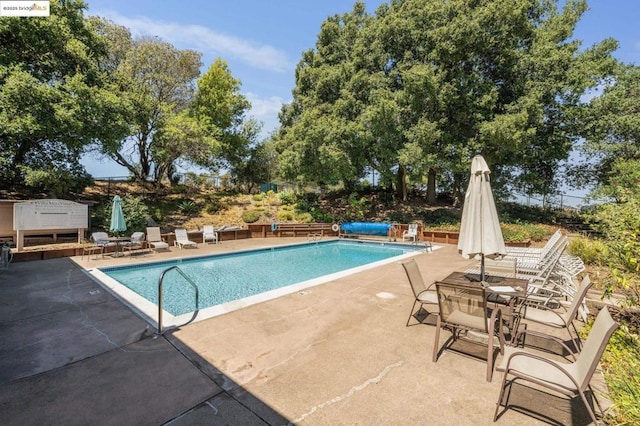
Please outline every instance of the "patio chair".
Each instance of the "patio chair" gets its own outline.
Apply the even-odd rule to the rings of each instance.
[[[217,244],[219,243],[218,234],[214,229],[213,225],[205,225],[203,228],[203,243],[206,243],[205,244],[210,241],[213,243]]]
[[[439,305],[439,313],[437,320],[433,352],[433,362],[437,362],[439,352],[449,348],[450,342],[467,337],[469,342],[477,344],[484,344],[481,338],[487,337],[487,366],[486,379],[489,383],[492,378],[495,349],[494,345],[498,345],[500,353],[504,353],[505,339],[502,324],[502,313],[500,309],[493,309],[489,318],[488,315],[485,288],[478,285],[465,286],[440,282],[436,282],[436,287]],[[439,344],[440,328],[448,328],[452,333],[452,337],[447,340],[441,350]],[[495,342],[496,333],[498,338]]]
[[[155,250],[162,249],[169,250],[169,245],[162,238],[161,233],[159,227],[147,227],[146,230],[147,238],[147,242],[150,247]]]
[[[129,251],[130,256],[135,250],[142,251],[147,248],[147,242],[145,239],[145,233],[141,232],[134,232],[131,236],[130,241],[124,242],[123,245],[123,250]]]
[[[403,231],[402,237],[402,241],[405,241],[405,238],[409,238],[411,241],[416,242],[418,234],[418,225],[419,224],[415,223],[413,224],[409,224],[407,230]]]
[[[415,299],[406,326],[409,326],[412,317],[414,317],[421,323],[423,322],[418,319],[419,314],[423,309],[424,305],[429,305],[438,306],[438,299],[433,282],[428,288],[425,284],[415,259],[412,259],[407,262],[402,263],[413,292]],[[420,305],[419,311],[415,311],[415,306],[419,303]],[[431,313],[425,309],[427,316]]]
[[[176,240],[174,241],[174,245],[181,249],[185,246],[188,247],[192,247],[197,248],[197,243],[188,239],[188,235],[186,229],[182,228],[175,228],[175,234]]]
[[[81,256],[82,260],[86,254],[88,260],[91,260],[91,255],[94,255],[94,259],[98,260],[98,253],[104,258],[104,246],[96,244],[95,242],[90,240],[82,239],[81,242],[82,248],[83,250]]]
[[[588,291],[594,285],[587,274],[583,279],[574,296],[569,306],[565,308],[564,312],[558,312],[558,310],[554,310],[530,306],[525,303],[520,314],[522,320],[533,322],[558,329],[566,329],[571,339],[579,350],[581,342],[577,330],[573,321],[577,316],[579,310]],[[575,338],[570,330],[572,326],[575,332]],[[516,342],[520,336],[516,336]]]
[[[109,240],[109,235],[105,232],[94,232],[91,236],[91,240],[93,241],[94,245],[102,247],[102,255],[104,252],[108,247],[115,247],[118,243]]]
[[[585,391],[589,389],[601,413],[602,409],[591,388],[590,382],[602,355],[613,333],[617,329],[618,325],[612,318],[606,306],[599,313],[585,342],[582,352],[570,363],[559,362],[548,358],[546,354],[535,354],[520,348],[507,347],[501,364],[496,368],[500,371],[504,371],[503,381],[494,416],[494,421],[497,420],[500,407],[504,404],[505,412],[508,408],[508,402],[511,391],[507,393],[507,400],[502,403],[507,385],[507,376],[513,376],[511,384],[515,383],[516,379],[520,379],[571,397],[580,396],[593,422],[598,424],[595,414],[585,395]]]

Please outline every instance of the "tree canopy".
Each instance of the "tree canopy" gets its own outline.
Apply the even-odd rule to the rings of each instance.
[[[428,185],[431,202],[435,197],[436,180],[440,187],[458,193],[468,172],[468,164],[473,155],[482,154],[492,166],[496,180],[543,193],[556,189],[559,162],[566,159],[581,130],[575,125],[575,111],[585,90],[595,86],[610,73],[615,62],[611,56],[616,41],[607,40],[581,51],[580,41],[572,39],[574,27],[587,7],[585,0],[567,0],[560,11],[556,1],[528,0],[471,2],[464,0],[396,0],[380,6],[374,16],[368,15],[362,3],[356,3],[352,12],[330,17],[322,24],[315,48],[304,52],[297,68],[293,102],[282,109],[278,144],[282,174],[290,179],[352,185],[370,168],[379,171],[382,185],[389,187],[394,183],[399,196],[406,197],[408,183]]]
[[[117,100],[110,91],[104,75],[96,64],[106,53],[106,46],[87,24],[83,16],[84,2],[76,0],[61,1],[51,0],[51,17],[44,19],[22,18],[0,18],[0,122],[0,184],[4,187],[12,187],[33,181],[49,181],[71,177],[86,177],[84,169],[79,163],[79,157],[86,145],[97,139],[108,141],[122,136],[123,128],[115,112]]]

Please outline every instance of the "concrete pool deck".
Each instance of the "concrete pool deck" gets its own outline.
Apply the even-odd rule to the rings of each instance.
[[[294,424],[317,425],[491,424],[502,377],[497,371],[491,383],[485,381],[486,363],[446,351],[435,364],[431,362],[434,328],[430,325],[405,326],[414,298],[401,265],[392,263],[207,320],[187,325],[155,338],[155,329],[97,284],[78,265],[90,268],[138,262],[127,257],[100,260],[58,259],[18,263],[0,273],[0,414],[3,424],[71,424],[273,425]],[[588,416],[579,399],[566,400],[523,387],[513,388],[510,403],[548,416],[541,421],[510,408],[496,422],[504,425],[589,424]],[[415,256],[427,283],[474,263],[459,257],[454,246],[444,245],[442,249]],[[143,261],[302,242],[301,238],[239,240],[149,255]]]

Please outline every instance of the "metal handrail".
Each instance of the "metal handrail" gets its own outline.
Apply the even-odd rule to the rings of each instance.
[[[199,302],[199,291],[197,286],[176,264],[166,269],[162,272],[158,281],[158,317],[157,334],[162,334],[162,294],[163,280],[166,273],[174,269],[194,288],[195,292],[196,310],[194,313],[194,317],[191,318],[187,323],[192,321],[195,317],[197,315]]]

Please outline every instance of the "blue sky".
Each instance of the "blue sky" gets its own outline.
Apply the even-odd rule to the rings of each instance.
[[[253,105],[249,114],[264,123],[263,133],[265,137],[278,126],[278,113],[282,104],[292,101],[291,92],[295,84],[294,71],[302,52],[314,46],[321,23],[329,16],[351,11],[355,0],[206,0],[167,1],[163,0],[87,0],[89,8],[85,15],[99,15],[129,28],[134,35],[156,35],[181,49],[193,49],[203,53],[203,73],[218,56],[227,62],[233,75],[242,82],[241,90]],[[640,31],[636,31],[637,19],[640,14],[640,2],[633,0],[590,0],[590,8],[577,26],[574,37],[584,41],[583,48],[609,37],[615,38],[621,44],[614,55],[623,62],[640,64]],[[86,156],[82,162],[93,177],[126,176],[128,171],[109,160],[99,159]],[[369,12],[373,13],[382,0],[365,1]]]

